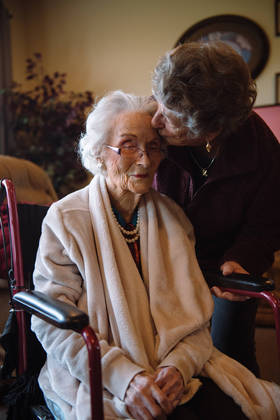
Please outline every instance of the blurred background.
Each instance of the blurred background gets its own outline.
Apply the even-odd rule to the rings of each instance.
[[[151,94],[151,73],[160,56],[173,47],[176,42],[187,29],[203,19],[222,14],[233,14],[253,19],[265,32],[270,42],[270,53],[268,61],[264,69],[257,79],[258,93],[257,104],[261,105],[275,103],[275,86],[274,81],[275,73],[280,72],[280,37],[275,37],[275,0],[140,0],[2,0],[10,14],[12,75],[14,80],[23,84],[26,58],[31,57],[34,52],[42,53],[45,70],[50,73],[58,71],[67,73],[67,83],[70,89],[78,92],[88,90],[93,91],[96,96],[101,96],[109,90],[120,89],[138,94]]]

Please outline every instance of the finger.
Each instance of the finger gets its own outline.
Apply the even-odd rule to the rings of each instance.
[[[131,413],[141,419],[152,418],[158,417],[163,412],[161,408],[156,402],[152,396],[153,395],[146,393],[148,392],[143,390],[140,392],[136,392],[133,389],[128,391],[126,397],[125,402]]]
[[[226,262],[220,266],[220,270],[222,271],[223,275],[228,275],[234,273],[249,274],[240,264],[235,261],[228,261]]]
[[[234,294],[229,292],[226,292],[222,293],[222,298],[226,299],[227,300],[234,301],[238,301],[242,302],[246,301],[250,299],[250,297],[242,295]]]
[[[231,301],[245,301],[250,299],[250,297],[242,295],[236,294],[229,292],[224,292],[219,288],[215,286],[214,285],[211,289],[211,291],[216,297],[224,299]]]
[[[164,392],[156,385],[155,385],[151,387],[152,395],[154,399],[157,403],[160,408],[164,411],[164,413],[168,414],[172,411],[173,407],[172,403],[169,400]]]
[[[165,394],[167,397],[173,408],[181,401],[181,398],[184,392],[184,387],[179,385],[175,385],[177,386],[172,387],[172,389],[165,390]]]
[[[214,286],[211,288],[211,292],[217,297],[222,297],[222,292],[220,288],[216,286]]]
[[[174,367],[166,367],[164,368],[160,368],[156,373],[155,382],[161,389],[164,393],[165,395],[169,396],[170,393],[178,393],[184,391],[183,380],[181,373]]]
[[[234,269],[233,265],[231,263],[227,262],[226,261],[223,265],[222,264],[220,268],[221,270],[223,275],[228,275],[233,273]]]
[[[181,401],[181,398],[184,392],[184,389],[183,380],[179,377],[175,378],[170,378],[170,379],[161,389],[163,393],[164,393],[168,400],[171,404],[173,408]]]
[[[133,405],[127,407],[129,412],[133,419],[140,420],[152,420],[153,418],[149,411],[143,406],[139,405]]]
[[[177,392],[177,393],[183,390],[183,381],[181,377],[182,376],[176,375],[172,375],[174,376],[170,376],[163,386],[162,388],[161,388],[165,395],[169,395],[171,393]]]
[[[162,410],[156,402],[152,395],[152,387],[155,386],[152,378],[148,375],[143,374],[139,374],[134,377],[129,386],[126,392],[125,399],[125,403],[135,415],[135,412],[140,417],[147,411],[152,418],[156,417],[162,413]]]
[[[141,405],[145,407],[145,409],[149,411],[153,418],[155,418],[159,416],[165,412],[169,413],[172,408],[172,406],[168,399],[161,390],[158,386],[153,383],[148,387],[140,391],[137,396],[139,401]]]
[[[173,394],[171,393],[168,397],[168,398],[172,405],[173,407],[173,411],[175,407],[180,403],[182,396],[181,392],[179,395]]]

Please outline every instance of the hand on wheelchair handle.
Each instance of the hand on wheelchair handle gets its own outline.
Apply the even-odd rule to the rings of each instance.
[[[225,274],[225,276],[233,273],[248,274],[250,273],[244,269],[240,264],[234,261],[227,261],[221,265],[220,268],[221,271],[224,276]]]
[[[228,261],[224,263],[223,263],[220,268],[221,269],[221,273],[225,276],[235,273],[244,274],[249,274],[240,264],[234,261]],[[243,296],[242,296],[228,292],[224,292],[217,286],[213,286],[211,289],[212,294],[217,297],[225,299],[231,301],[238,301],[240,302],[245,301],[250,299],[249,297]]]
[[[212,294],[217,297],[220,298],[222,298],[231,301],[235,301],[242,302],[246,301],[250,299],[250,297],[244,296],[243,296],[229,292],[222,291],[218,286],[213,286],[211,289]]]

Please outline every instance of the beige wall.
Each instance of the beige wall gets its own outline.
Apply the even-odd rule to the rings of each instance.
[[[271,51],[268,63],[257,80],[259,94],[257,104],[267,104],[274,103],[274,81],[275,73],[280,71],[280,37],[274,36],[274,0],[112,0],[4,0],[4,3],[12,13],[11,27],[13,70],[14,80],[22,82],[24,78],[24,60],[35,52],[42,52],[44,60],[46,72],[62,71],[68,74],[68,88],[75,91],[92,90],[97,95],[101,95],[110,90],[118,89],[139,94],[150,94],[150,82],[152,70],[158,59],[166,50],[170,49],[185,30],[195,23],[205,18],[220,14],[237,14],[253,19],[264,29],[270,39]]]

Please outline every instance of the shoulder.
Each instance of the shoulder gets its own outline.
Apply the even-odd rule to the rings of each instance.
[[[279,166],[280,152],[280,145],[273,133],[264,121],[254,112],[252,112],[248,119],[235,131],[228,137],[223,139],[223,152],[220,157],[229,163],[233,162],[235,166],[237,162],[239,167],[244,167],[246,173],[250,169],[256,170],[259,172],[262,168],[266,168],[274,162],[273,166]]]
[[[190,236],[194,235],[193,234],[193,227],[189,219],[186,215],[181,207],[172,199],[166,195],[152,189],[150,191],[153,199],[155,203],[159,206],[164,207],[165,209],[168,213],[170,217],[174,218],[179,221],[179,222],[185,229]]]
[[[182,210],[176,202],[166,195],[167,194],[161,193],[153,189],[150,190],[152,196],[154,200],[161,203],[165,206],[169,208],[170,208],[171,211],[176,212],[181,212]]]
[[[265,122],[257,113],[253,111],[250,116],[243,124],[238,130],[238,134],[242,136],[246,136],[247,140],[262,145],[275,148],[280,150],[280,146],[278,141],[275,136],[271,130]]]
[[[89,205],[88,193],[89,187],[87,186],[82,189],[74,192],[68,195],[54,203],[50,207],[45,218],[44,222],[51,225],[66,224],[66,220],[69,226],[79,221],[83,217],[85,222],[86,216],[90,214]]]
[[[50,208],[54,210],[63,212],[80,210],[82,211],[88,209],[88,196],[89,186],[87,186],[82,189],[81,189],[69,194],[61,199],[53,203]]]

